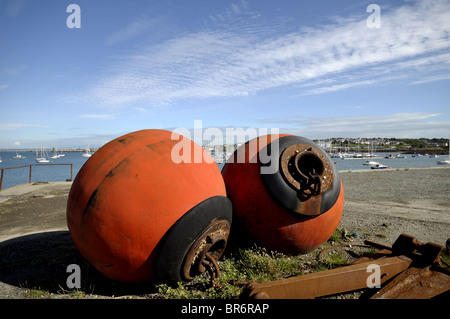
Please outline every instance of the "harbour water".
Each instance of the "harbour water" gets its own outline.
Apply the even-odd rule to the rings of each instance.
[[[37,165],[35,151],[22,151],[16,152],[4,151],[0,151],[0,156],[2,161],[0,164],[0,168],[4,168],[26,166],[21,168],[4,170],[2,186],[2,190],[11,187],[27,183],[29,182],[30,169],[28,165],[32,165],[31,182],[46,182],[65,181],[71,177],[71,169],[70,165]],[[50,162],[44,164],[72,164],[72,179],[74,179],[76,175],[88,158],[82,156],[82,152],[66,152],[65,156],[55,159],[50,159]],[[18,159],[13,158],[17,155],[20,155],[25,158]]]
[[[30,151],[22,151],[16,152],[0,151],[0,157],[2,161],[0,164],[0,168],[17,167],[19,166],[32,165],[32,171],[31,182],[47,182],[64,181],[70,178],[70,165],[53,165],[43,166],[37,165],[34,152]],[[385,153],[377,153],[377,157],[371,160],[381,163],[393,169],[400,168],[433,167],[443,166],[436,163],[438,159],[448,158],[448,155],[442,155],[438,158],[431,158],[428,156],[416,156],[414,157],[410,154],[403,154],[404,158],[384,158],[387,156],[397,154]],[[2,189],[24,184],[29,182],[29,166],[21,168],[4,170]],[[82,152],[67,152],[64,157],[54,159],[50,159],[50,164],[72,164],[73,169],[72,174],[73,179],[84,164],[89,159],[82,156]],[[370,166],[363,164],[368,158],[348,158],[344,159],[338,158],[332,158],[336,166],[339,171],[354,170],[371,170]],[[26,159],[18,159],[12,158],[18,154],[21,155]],[[219,168],[222,169],[224,163],[218,163]]]

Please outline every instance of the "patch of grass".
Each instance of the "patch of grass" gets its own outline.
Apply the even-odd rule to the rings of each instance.
[[[342,236],[342,231],[340,229],[336,229],[338,230],[335,230],[328,241],[330,242],[334,242],[338,243],[343,241]]]
[[[13,203],[7,202],[0,205],[0,215],[4,214],[8,214],[11,213],[12,210],[9,208],[8,207]]]
[[[220,275],[212,285],[209,275],[205,273],[188,283],[178,283],[173,286],[163,284],[156,286],[159,298],[174,299],[232,299],[238,297],[243,293],[246,286],[251,283],[260,283],[332,269],[347,265],[352,257],[339,244],[352,238],[346,231],[341,229],[336,231],[332,239],[309,254],[293,256],[287,256],[277,252],[273,252],[261,247],[255,246],[245,249],[238,249],[226,255],[219,261]],[[319,253],[328,248],[331,248],[318,259]],[[337,247],[333,247],[337,243]]]
[[[347,264],[348,262],[347,258],[338,253],[331,253],[331,254],[327,256],[323,262],[329,270],[330,269],[331,269],[339,267]]]
[[[447,252],[442,252],[440,256],[441,262],[444,268],[446,268],[450,270],[450,252],[446,253]]]
[[[356,233],[351,233],[344,229],[337,229],[326,243],[314,251],[304,255],[288,256],[278,252],[269,251],[263,247],[255,246],[246,249],[238,248],[226,254],[218,263],[220,270],[220,275],[212,286],[210,276],[206,272],[189,283],[177,283],[174,287],[164,284],[156,286],[159,298],[176,299],[232,299],[238,297],[243,293],[246,286],[251,283],[260,283],[332,269],[344,266],[357,258],[378,251],[374,248],[360,247],[355,249],[351,244],[355,237],[360,236]],[[379,237],[386,236],[378,234]]]
[[[36,299],[49,298],[50,296],[50,295],[49,291],[41,289],[42,288],[30,288],[26,290],[25,297],[31,299]]]
[[[335,230],[328,241],[330,243],[339,243],[353,241],[354,237],[354,232],[352,235],[348,230],[339,228]]]
[[[245,275],[248,280],[259,282],[265,282],[296,275],[301,273],[301,256],[287,256],[283,254],[275,252],[270,252],[263,248],[256,246],[250,249],[239,249],[238,253],[235,260],[235,264],[238,271]]]
[[[164,298],[171,299],[199,298],[202,299],[228,299],[235,298],[242,294],[245,287],[251,282],[265,282],[293,276],[301,275],[306,266],[305,261],[306,257],[304,255],[294,256],[287,256],[280,253],[267,251],[265,248],[255,246],[247,249],[240,249],[224,257],[223,260],[219,261],[220,275],[211,286],[210,277],[206,273],[199,276],[189,283],[178,283],[175,287],[163,284],[157,286],[158,293]]]
[[[81,299],[85,298],[88,293],[85,291],[81,289],[79,289],[67,290],[60,286],[60,291],[59,289],[58,294],[68,298],[71,299]]]
[[[27,288],[25,294],[25,298],[34,299],[44,299],[51,298],[52,294],[52,293],[45,289],[39,288]],[[57,294],[63,298],[76,299],[82,299],[86,297],[86,292],[80,289],[68,290],[61,288],[61,290]]]

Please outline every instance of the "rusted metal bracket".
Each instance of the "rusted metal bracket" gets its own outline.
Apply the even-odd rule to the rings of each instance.
[[[422,244],[413,237],[402,233],[391,248],[368,240],[365,244],[381,249],[368,257],[361,257],[350,265],[335,269],[263,283],[253,283],[248,285],[243,294],[242,298],[269,299],[302,299],[313,298],[362,289],[368,288],[368,277],[372,274],[367,270],[377,265],[380,270],[379,284],[383,284],[389,281],[373,298],[430,298],[450,289],[450,272],[441,266],[439,256],[442,251],[443,247],[433,243]]]
[[[251,284],[247,289],[249,288],[248,297],[258,299],[306,299],[340,293],[353,290],[367,288],[367,279],[369,274],[367,271],[369,265],[377,264],[381,270],[381,283],[392,278],[399,273],[407,269],[413,260],[403,256],[375,260],[370,262],[360,263],[335,269],[290,278],[259,284]]]
[[[316,148],[306,144],[293,144],[285,149],[282,154],[280,160],[282,176],[283,176],[288,184],[297,191],[297,196],[300,201],[305,201],[310,198],[326,191],[332,186],[333,176],[331,165],[324,157],[324,155]]]
[[[450,271],[441,266],[440,259],[440,255],[445,247],[432,243],[422,244],[413,237],[408,235],[402,234],[394,244],[392,248],[392,253],[409,255],[414,261],[409,268],[400,274],[370,298],[413,299],[428,299],[450,290]]]
[[[446,269],[438,265],[434,265],[421,268],[412,267],[404,271],[370,298],[373,299],[377,298],[401,299],[428,299],[434,297],[447,291],[450,289],[450,272]]]
[[[230,224],[224,220],[214,220],[204,232],[199,237],[193,244],[187,253],[182,268],[182,275],[186,280],[190,280],[206,271],[210,274],[212,284],[215,280],[221,274],[217,262],[217,261],[224,252],[227,242],[228,235],[230,231]]]

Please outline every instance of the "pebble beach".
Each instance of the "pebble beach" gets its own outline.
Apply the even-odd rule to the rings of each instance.
[[[450,167],[440,167],[438,168],[419,168],[339,172],[344,186],[345,200],[343,215],[339,227],[356,236],[356,240],[370,239],[390,246],[400,234],[405,233],[415,237],[422,243],[433,242],[444,246],[450,235]]]

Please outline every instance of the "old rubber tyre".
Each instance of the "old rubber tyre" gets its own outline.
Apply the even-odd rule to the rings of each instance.
[[[194,243],[211,224],[220,221],[224,221],[231,228],[232,214],[232,206],[230,201],[227,197],[217,196],[208,199],[197,205],[188,212],[176,222],[166,234],[159,248],[159,251],[155,261],[155,283],[173,283],[190,280],[191,276],[187,277],[183,275],[183,264],[190,248]],[[219,259],[227,244],[226,239],[229,233],[229,229],[225,239],[215,244],[220,246],[210,249],[219,253],[215,257]]]

